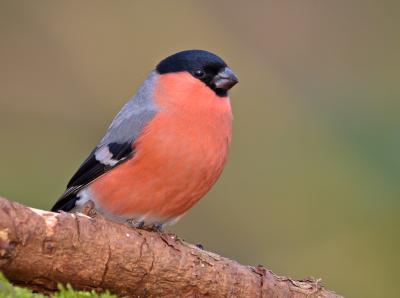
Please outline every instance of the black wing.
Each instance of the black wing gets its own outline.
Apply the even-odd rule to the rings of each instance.
[[[66,190],[52,208],[51,211],[55,212],[59,210],[70,211],[75,205],[77,198],[76,194],[83,188],[95,180],[128,160],[134,156],[134,149],[131,142],[118,143],[118,142],[108,143],[108,146],[96,147],[74,175],[69,182]]]

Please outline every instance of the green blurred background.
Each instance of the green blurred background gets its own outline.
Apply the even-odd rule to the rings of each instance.
[[[311,276],[321,279],[326,287],[348,297],[394,297],[400,275],[399,199],[400,191],[400,1],[309,1],[202,1],[0,1],[0,196],[34,207],[49,209],[65,189],[67,182],[102,137],[119,109],[133,96],[144,79],[164,57],[179,51],[189,49],[204,49],[221,56],[241,80],[230,92],[234,116],[232,145],[226,168],[214,188],[177,224],[169,228],[191,243],[201,242],[205,248],[246,265],[256,266],[260,263],[277,274],[299,279]]]

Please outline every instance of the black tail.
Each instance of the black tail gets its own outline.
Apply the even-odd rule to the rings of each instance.
[[[51,210],[52,212],[56,212],[60,210],[68,212],[69,211],[76,206],[76,201],[80,198],[75,195],[77,194],[71,194],[59,200],[58,200],[52,208]]]

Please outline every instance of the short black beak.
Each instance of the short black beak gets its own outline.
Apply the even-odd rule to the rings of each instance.
[[[227,67],[226,67],[220,71],[214,78],[212,81],[217,89],[223,89],[228,90],[230,89],[239,82],[238,79],[234,73]]]

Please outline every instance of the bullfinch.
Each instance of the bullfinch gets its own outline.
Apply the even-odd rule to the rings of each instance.
[[[61,210],[71,212],[80,211],[83,205],[91,199],[94,203],[94,210],[115,221],[127,224],[136,224],[136,227],[142,228],[174,224],[210,190],[219,177],[225,165],[231,141],[231,129],[232,115],[228,91],[238,82],[238,78],[221,58],[209,52],[200,50],[190,50],[177,53],[162,60],[141,85],[138,91],[116,116],[102,140],[83,163],[68,183],[66,190],[54,205],[51,211]]]

